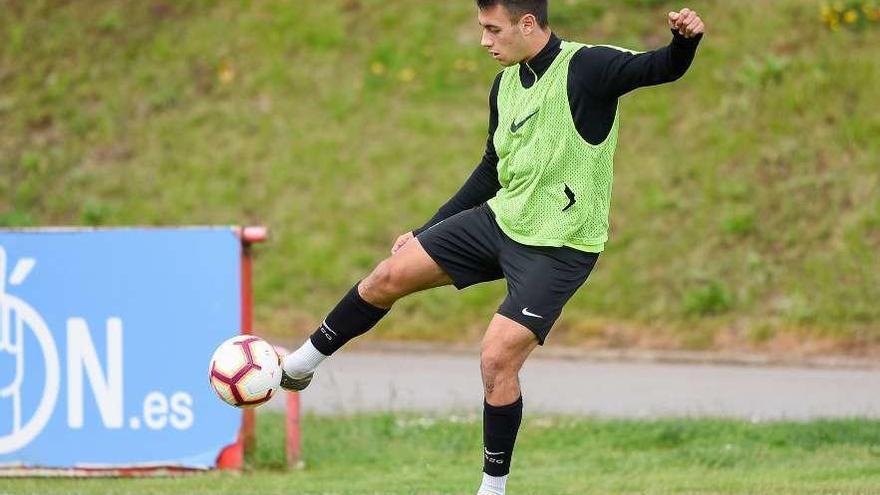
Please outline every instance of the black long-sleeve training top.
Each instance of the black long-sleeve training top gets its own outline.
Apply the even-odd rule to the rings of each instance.
[[[595,145],[604,141],[611,129],[617,109],[619,97],[637,88],[670,82],[678,79],[687,71],[693,59],[702,34],[688,39],[674,31],[671,44],[656,50],[638,53],[607,46],[585,46],[577,51],[569,64],[567,90],[570,108],[577,131],[586,141]],[[492,141],[498,122],[497,99],[501,77],[500,72],[494,80],[489,97],[489,125],[486,149],[481,161],[459,191],[423,226],[412,232],[416,235],[446,218],[491,199],[501,187],[497,175],[498,158]],[[529,89],[543,75],[561,50],[561,39],[552,33],[544,48],[530,60],[519,64],[519,75],[522,86]]]

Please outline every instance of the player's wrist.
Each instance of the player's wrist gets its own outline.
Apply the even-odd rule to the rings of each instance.
[[[672,43],[678,45],[683,45],[692,46],[698,44],[704,33],[700,33],[690,38],[680,33],[675,29],[670,29],[673,35],[673,39]]]

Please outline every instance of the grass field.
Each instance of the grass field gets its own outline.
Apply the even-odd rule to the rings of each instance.
[[[485,141],[488,88],[499,66],[481,50],[472,0],[420,2],[406,0],[244,1],[3,0],[0,19],[0,226],[261,223],[271,226],[273,239],[259,249],[255,280],[258,327],[277,336],[309,333],[349,286],[386,255],[395,236],[423,223],[461,184],[478,161]],[[702,13],[709,31],[690,72],[674,85],[640,90],[623,100],[610,243],[588,285],[572,300],[549,342],[689,348],[746,347],[768,349],[817,346],[857,352],[880,342],[880,143],[880,57],[880,28],[831,31],[819,20],[819,0],[670,1],[650,0],[555,0],[550,4],[553,29],[569,39],[643,49],[666,45],[665,13],[686,4]],[[502,283],[456,293],[446,288],[406,299],[372,335],[390,339],[475,340],[505,293]]]
[[[527,416],[521,430],[508,487],[510,495],[553,494],[792,494],[880,494],[880,421],[840,420],[803,423],[754,423],[726,420],[607,420]],[[184,493],[273,494],[424,494],[474,494],[479,483],[481,466],[481,422],[477,416],[422,416],[379,414],[339,418],[306,417],[303,424],[305,469],[292,472],[283,471],[281,416],[272,414],[259,415],[259,449],[249,460],[249,469],[242,475],[213,473],[174,479],[122,480],[0,480],[0,494],[180,494]]]

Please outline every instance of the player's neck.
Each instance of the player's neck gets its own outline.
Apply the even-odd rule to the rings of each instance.
[[[548,29],[546,30],[540,30],[535,39],[531,44],[527,57],[522,62],[528,63],[546,47],[550,40],[552,32]]]

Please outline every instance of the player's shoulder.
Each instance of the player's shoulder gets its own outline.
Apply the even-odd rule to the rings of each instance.
[[[519,64],[512,64],[514,65],[507,66],[501,69],[496,75],[493,81],[490,93],[497,93],[503,85],[508,84],[519,78]]]
[[[593,45],[587,44],[580,44],[579,48],[575,53],[574,57],[581,60],[600,59],[604,59],[611,58],[622,55],[636,55],[643,52],[608,44]]]
[[[494,108],[497,104],[497,100],[500,89],[501,80],[505,70],[501,70],[496,75],[494,79],[490,89],[489,96],[490,107]]]
[[[573,72],[584,72],[602,68],[621,59],[629,58],[641,52],[617,46],[604,44],[600,45],[580,44],[581,45],[574,54],[571,59],[570,68]]]
[[[497,73],[493,80],[490,91],[490,95],[495,93],[496,95],[499,90],[503,76],[504,76],[506,69],[503,69]]]

